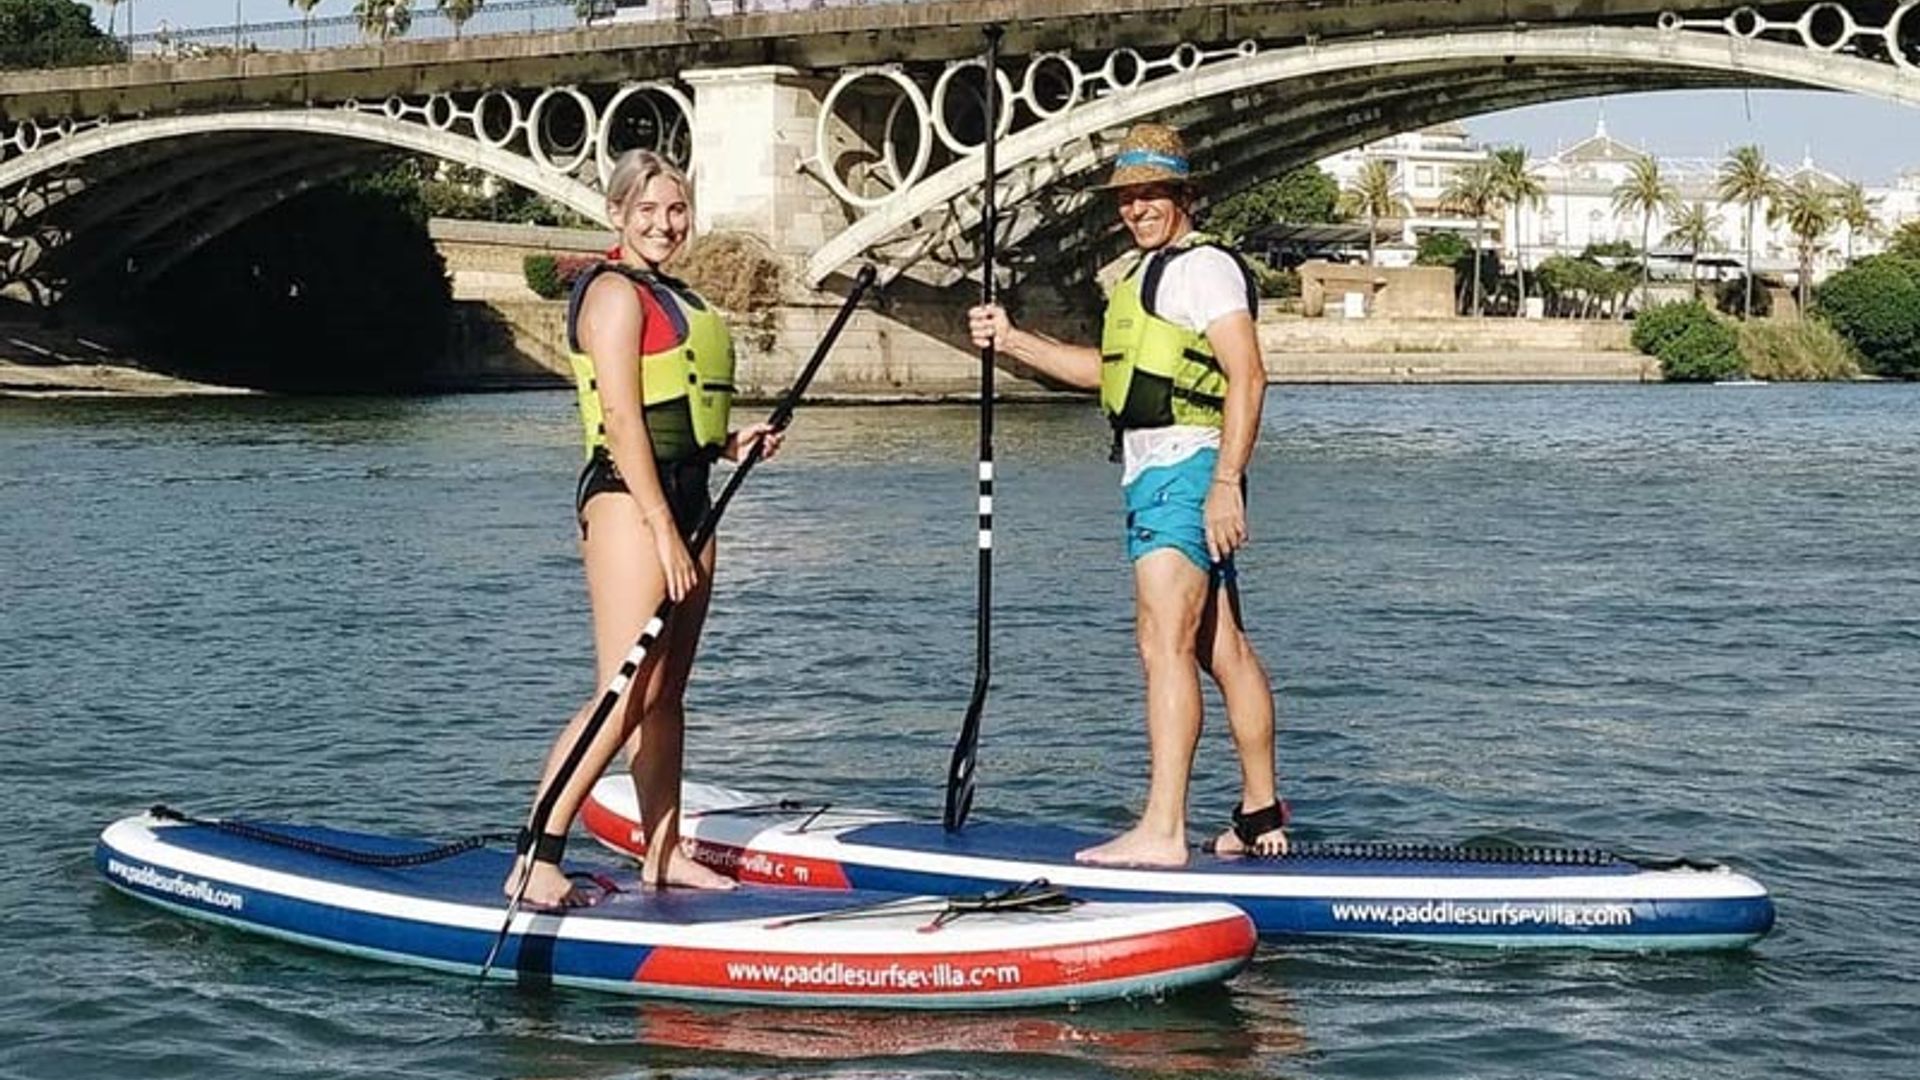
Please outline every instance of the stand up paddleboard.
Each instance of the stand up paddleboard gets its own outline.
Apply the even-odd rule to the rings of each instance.
[[[1570,947],[1633,950],[1726,949],[1751,945],[1770,930],[1775,914],[1768,891],[1749,877],[1711,863],[1639,860],[1597,851],[1562,849],[1499,849],[1373,844],[1310,844],[1283,858],[1225,858],[1198,853],[1184,870],[1081,866],[1072,854],[1103,839],[1094,833],[1059,827],[979,823],[951,833],[939,824],[794,800],[772,800],[699,783],[684,787],[682,835],[701,862],[746,881],[815,887],[941,892],[979,890],[1043,877],[1080,895],[1123,901],[1229,901],[1249,913],[1261,936],[1355,938],[1509,947]],[[581,814],[588,831],[615,850],[640,855],[645,844],[631,782],[622,776],[599,781]]]
[[[1252,924],[1239,909],[1220,903],[1173,906],[1082,903],[1035,885],[994,897],[949,897],[748,887],[728,892],[640,889],[599,874],[573,874],[594,899],[590,906],[559,912],[519,911],[491,974],[496,977],[639,995],[735,1003],[935,1009],[1050,1005],[1154,994],[1228,978],[1249,961],[1256,943]],[[405,839],[290,825],[189,821],[149,814],[125,818],[102,832],[95,865],[113,888],[176,913],[339,953],[469,975],[479,973],[500,924],[510,853],[478,847],[414,866],[369,866],[347,861],[338,852],[399,861],[427,847]]]

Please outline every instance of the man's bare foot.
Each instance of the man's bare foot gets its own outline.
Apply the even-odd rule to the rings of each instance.
[[[538,908],[557,908],[585,906],[589,900],[558,866],[543,862],[533,862],[521,900],[523,905]],[[511,898],[520,887],[520,880],[529,862],[522,856],[516,862],[503,887],[503,893]]]
[[[663,868],[654,864],[651,854],[643,864],[642,881],[644,885],[713,890],[731,890],[738,887],[738,882],[714,871],[696,861],[684,851],[675,850]]]
[[[1234,812],[1235,824],[1216,838],[1213,849],[1216,855],[1227,857],[1250,855],[1270,858],[1285,855],[1289,849],[1289,842],[1285,832],[1288,816],[1284,803],[1274,802],[1267,810],[1250,813],[1239,807]],[[1250,846],[1241,834],[1243,828],[1260,829],[1263,825],[1268,827],[1254,836]]]
[[[1286,854],[1289,849],[1289,842],[1283,829],[1275,829],[1258,837],[1255,853],[1264,857],[1272,857]],[[1228,828],[1215,840],[1213,850],[1216,855],[1223,857],[1236,857],[1248,854],[1247,848],[1234,829]]]
[[[1148,830],[1142,824],[1105,843],[1075,853],[1076,862],[1093,865],[1119,866],[1180,867],[1186,864],[1188,856],[1184,834],[1171,836]]]

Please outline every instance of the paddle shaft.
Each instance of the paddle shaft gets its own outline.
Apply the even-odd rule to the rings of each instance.
[[[979,501],[976,637],[976,673],[969,706],[949,765],[943,823],[949,833],[963,828],[973,801],[978,740],[990,679],[992,565],[993,441],[995,346],[991,341],[980,349],[981,374],[978,465]],[[983,29],[987,45],[984,84],[985,119],[982,154],[984,169],[981,224],[981,303],[988,306],[995,301],[995,248],[997,225],[996,184],[996,145],[999,122],[998,59],[1002,27],[991,24]]]
[[[676,603],[671,597],[662,598],[629,654],[603,691],[595,707],[552,778],[543,787],[527,826],[536,836],[545,831],[560,797],[578,772],[591,747],[651,651]],[[873,284],[877,273],[871,265],[861,268],[853,287],[805,367],[766,421],[773,432],[783,432],[790,423],[798,403],[862,298]],[[766,442],[764,437],[755,442],[696,527],[687,544],[697,554],[712,537],[731,499],[763,455]],[[531,874],[523,875],[509,904],[506,919],[489,952],[481,974],[484,979],[509,931]]]

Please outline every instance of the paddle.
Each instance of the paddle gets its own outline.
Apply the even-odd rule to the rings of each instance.
[[[527,826],[536,837],[543,832],[563,791],[579,769],[592,743],[617,705],[662,632],[675,603],[669,596],[659,603],[634,646],[604,690],[596,706],[551,781],[543,789]],[[774,433],[786,430],[799,401],[863,296],[876,281],[876,269],[868,264],[859,270],[853,287],[808,362],[766,422]],[[716,530],[723,513],[748,474],[762,458],[765,439],[757,440],[698,524],[687,544],[695,554],[703,549]],[[507,937],[530,878],[531,874],[524,874],[509,903],[506,916],[494,940],[480,974],[485,979]]]
[[[945,829],[952,833],[963,827],[973,802],[978,738],[990,677],[993,461],[993,419],[995,348],[991,342],[981,348],[981,378],[978,466],[979,487],[979,516],[976,673],[969,706],[949,764],[943,819]],[[987,46],[985,62],[985,131],[983,139],[984,174],[981,228],[982,259],[981,304],[992,304],[995,298],[996,168],[995,152],[999,113],[997,61],[1002,27],[988,24],[983,30]]]

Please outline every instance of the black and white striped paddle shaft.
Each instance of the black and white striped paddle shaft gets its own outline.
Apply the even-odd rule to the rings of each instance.
[[[949,833],[963,828],[973,802],[978,739],[990,678],[993,464],[993,413],[996,358],[992,342],[981,348],[981,377],[978,466],[979,518],[976,672],[969,707],[949,765],[943,822]],[[987,48],[984,66],[984,129],[982,153],[984,168],[981,226],[982,275],[981,286],[982,305],[995,303],[995,248],[997,225],[996,187],[997,171],[995,150],[999,124],[998,61],[1002,28],[996,24],[984,27]]]
[[[594,709],[553,777],[543,788],[526,827],[536,836],[544,833],[562,794],[581,767],[590,748],[656,644],[675,603],[670,597],[661,600],[633,647],[603,691]],[[866,264],[857,274],[854,285],[804,368],[766,422],[774,432],[784,431],[790,423],[796,406],[862,298],[873,285],[877,275],[874,267]],[[706,547],[736,491],[762,457],[765,441],[760,439],[743,458],[688,540],[689,549],[696,554]],[[506,916],[483,965],[481,977],[485,979],[510,931],[531,873],[524,874],[508,906]],[[596,773],[607,766],[604,758],[596,764]]]

